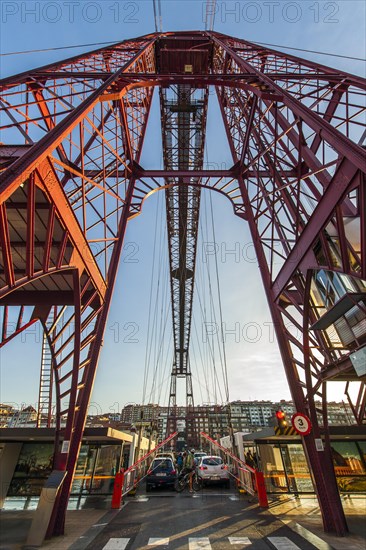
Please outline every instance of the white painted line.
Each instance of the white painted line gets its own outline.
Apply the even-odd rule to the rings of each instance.
[[[313,546],[319,550],[332,550],[332,547],[325,541],[310,531],[305,528],[301,525],[297,523],[292,524],[294,525],[289,525],[290,528],[299,534],[305,539],[309,541]]]
[[[102,550],[125,550],[130,540],[129,538],[111,538],[103,548]]]
[[[208,550],[212,550],[212,548],[208,537],[202,537],[200,538],[189,538],[189,550],[198,550],[203,549]]]
[[[301,550],[298,546],[289,539],[286,537],[268,537],[268,539],[271,543],[278,550]]]
[[[169,545],[169,538],[149,538],[148,545],[149,546],[165,546]]]
[[[250,545],[252,544],[249,538],[247,537],[229,537],[229,541],[231,545],[241,544],[242,545]]]

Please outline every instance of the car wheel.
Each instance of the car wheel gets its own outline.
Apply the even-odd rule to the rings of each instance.
[[[228,490],[230,487],[230,480],[226,480],[224,484],[224,485]]]
[[[151,485],[147,484],[146,485],[146,492],[150,492],[151,490]]]

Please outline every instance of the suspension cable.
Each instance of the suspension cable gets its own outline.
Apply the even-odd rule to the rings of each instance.
[[[155,31],[158,32],[162,32],[162,17],[161,4],[161,0],[153,0],[153,9],[154,15]]]
[[[227,404],[229,401],[229,390],[227,370],[226,350],[225,341],[223,335],[223,319],[222,308],[221,291],[219,278],[217,254],[215,254],[215,265],[216,279],[218,295],[219,312],[220,320],[220,332],[222,336],[223,367],[223,377],[225,389],[225,395]],[[211,219],[212,226],[213,242],[216,243],[216,239],[213,210],[212,195],[210,192],[209,197],[210,201]]]
[[[205,30],[212,31],[213,31],[214,27],[216,8],[216,0],[206,0],[206,4],[205,25]]]
[[[157,256],[156,252],[157,248],[158,232],[158,221],[159,219],[158,212],[160,200],[160,195],[158,195],[156,210],[154,234],[153,255],[153,261],[151,273],[151,277],[149,297],[148,323],[147,330],[147,335],[145,355],[145,362],[143,386],[143,390],[142,403],[145,404],[150,365],[151,361],[152,346],[156,323],[152,323],[152,315],[156,316],[156,302],[153,307],[153,291],[156,275],[156,260]],[[154,314],[152,313],[154,308]]]
[[[119,44],[115,41],[106,41],[102,42],[97,42],[93,43],[64,46],[26,50],[0,53],[0,57],[15,55],[22,55],[34,53],[41,53],[54,51],[96,46],[110,45]],[[260,42],[252,42],[255,44],[264,46],[275,47],[308,53],[313,53],[318,55],[329,56],[337,58],[348,59],[356,61],[366,62],[366,58],[357,57],[353,56],[349,56],[342,54],[320,51],[275,44]],[[162,32],[162,22],[161,9],[160,12],[159,21],[161,30],[156,32]],[[155,29],[158,21],[157,18],[155,27]],[[155,0],[153,0],[155,5]]]

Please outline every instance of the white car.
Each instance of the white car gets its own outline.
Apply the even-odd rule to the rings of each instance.
[[[208,455],[207,454],[207,453],[199,451],[198,451],[194,453],[194,458],[196,463],[198,464],[201,458]]]
[[[227,465],[223,461],[220,456],[203,456],[199,461],[197,469],[197,475],[202,479],[203,484],[208,483],[220,483],[225,484],[226,488],[230,486],[230,476]]]
[[[176,463],[176,459],[174,453],[172,452],[168,452],[168,451],[166,452],[158,452],[155,456],[155,458],[170,458],[173,462],[174,465]]]

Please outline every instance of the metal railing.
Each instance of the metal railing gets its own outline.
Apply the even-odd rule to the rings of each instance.
[[[120,508],[124,496],[134,491],[145,476],[149,459],[160,449],[177,436],[178,432],[175,432],[142,457],[135,463],[125,470],[122,470],[116,474],[112,499],[112,509]]]
[[[237,476],[231,472],[232,477],[236,479],[239,488],[240,487],[250,494],[258,498],[259,506],[266,508],[268,507],[268,502],[267,495],[263,473],[247,464],[205,433],[201,431],[200,435],[216,447],[236,464],[238,473]]]

